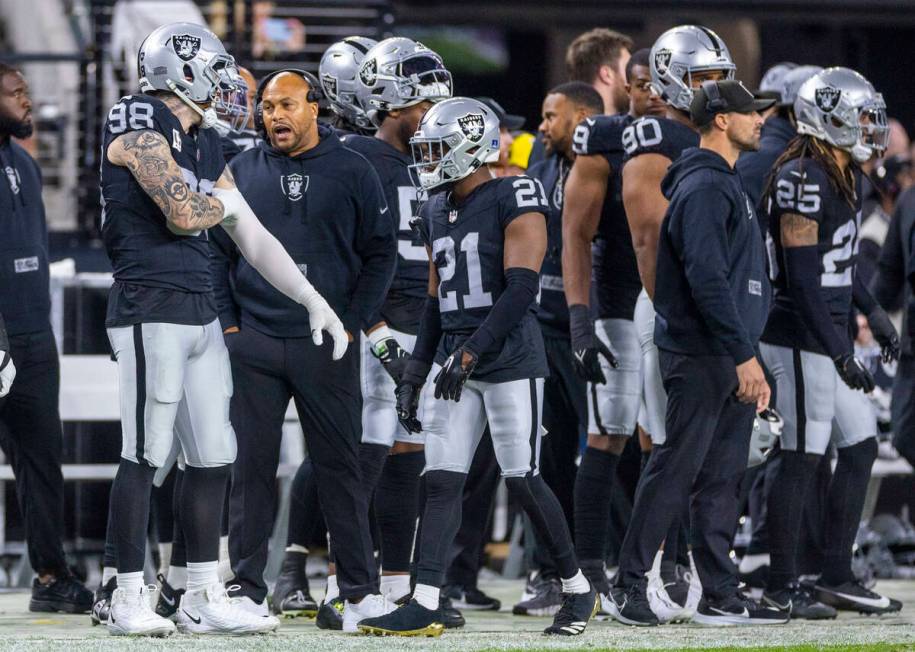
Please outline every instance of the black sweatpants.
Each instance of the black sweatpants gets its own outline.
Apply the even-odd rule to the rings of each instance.
[[[632,517],[622,546],[618,582],[622,586],[631,586],[643,580],[674,518],[681,513],[691,494],[691,536],[693,553],[705,596],[714,600],[733,594],[737,588],[736,568],[729,556],[734,525],[737,517],[739,482],[745,471],[755,406],[739,402],[734,395],[738,385],[735,366],[731,358],[723,356],[686,356],[660,350],[660,365],[668,402],[666,418],[667,440],[663,445],[655,446],[638,486]]]
[[[915,467],[915,399],[915,354],[909,353],[904,353],[899,360],[892,390],[891,414],[894,433],[893,444],[902,457]]]
[[[377,573],[369,529],[367,496],[362,486],[358,460],[362,404],[358,363],[358,347],[352,344],[341,361],[331,360],[332,344],[327,336],[324,345],[317,349],[309,338],[273,338],[248,327],[226,338],[232,366],[234,388],[230,416],[237,437],[238,451],[231,482],[229,529],[229,547],[232,566],[242,593],[261,603],[268,591],[263,576],[277,503],[276,477],[284,416],[290,398],[294,399],[318,482],[318,491],[331,539],[345,544],[335,548],[340,595],[346,600],[377,592]]]
[[[67,569],[61,542],[63,521],[63,479],[61,469],[62,431],[58,405],[60,380],[59,359],[53,333],[49,326],[47,330],[26,334],[9,336],[11,357],[17,371],[10,393],[0,400],[0,445],[14,472],[17,498],[24,521],[30,565],[39,574],[64,574]]]

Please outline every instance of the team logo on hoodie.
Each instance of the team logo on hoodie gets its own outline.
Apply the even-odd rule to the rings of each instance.
[[[15,195],[20,193],[20,179],[18,170],[10,166],[5,166],[5,171],[11,191]]]
[[[308,188],[309,182],[309,176],[297,173],[281,176],[281,186],[284,194],[290,201],[299,201]]]

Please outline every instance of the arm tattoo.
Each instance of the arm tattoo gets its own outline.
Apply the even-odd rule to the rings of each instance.
[[[181,231],[194,232],[214,226],[222,220],[224,211],[221,202],[214,198],[190,190],[171,154],[168,143],[162,135],[150,130],[129,132],[117,138],[109,148],[108,156],[113,163],[127,167],[140,185],[161,210],[167,219]]]
[[[792,214],[788,213],[781,216],[780,221],[780,235],[783,246],[788,247],[795,247],[816,245],[818,241],[818,223],[815,221],[797,214]]]

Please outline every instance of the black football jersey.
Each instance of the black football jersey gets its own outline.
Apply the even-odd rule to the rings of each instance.
[[[625,162],[642,154],[659,154],[668,158],[673,162],[677,159],[684,150],[693,147],[698,147],[700,138],[698,133],[683,123],[666,118],[643,116],[627,126],[622,135],[622,142],[625,153]]]
[[[226,167],[219,134],[213,129],[193,129],[186,134],[177,118],[161,100],[145,94],[122,97],[109,111],[103,134],[103,153],[101,169],[102,235],[113,269],[115,283],[109,296],[107,326],[121,326],[153,321],[198,324],[209,323],[216,315],[209,269],[209,247],[206,231],[192,236],[174,235],[167,227],[167,218],[126,168],[109,163],[106,155],[108,147],[119,136],[132,131],[153,130],[163,135],[171,147],[171,153],[191,191],[210,193]]]
[[[398,243],[397,265],[395,275],[381,311],[381,316],[392,328],[412,334],[417,333],[425,299],[428,294],[428,257],[422,240],[410,225],[417,212],[425,193],[414,186],[409,173],[409,167],[413,162],[411,155],[403,153],[388,143],[372,136],[346,135],[343,139],[345,146],[363,155],[374,167],[380,178],[389,210],[393,211],[392,218],[396,224]]]
[[[439,365],[481,325],[505,288],[504,263],[504,231],[511,221],[523,214],[533,212],[545,214],[548,208],[544,189],[538,181],[526,176],[495,178],[476,188],[460,205],[453,204],[447,192],[434,194],[420,209],[424,234],[430,244],[439,279],[438,293],[443,335],[436,358]],[[548,371],[541,331],[536,318],[536,302],[532,302],[528,310],[516,327],[507,336],[499,351],[491,351],[482,355],[473,375],[475,379],[488,382],[505,382],[527,378],[547,377]]]
[[[858,235],[861,224],[861,196],[859,191],[854,207],[849,204],[839,190],[832,185],[826,172],[814,159],[804,158],[787,161],[776,173],[773,192],[768,203],[770,233],[767,244],[770,258],[770,272],[775,294],[774,305],[762,339],[766,342],[823,354],[827,353],[805,326],[788,292],[783,250],[780,237],[780,220],[784,214],[797,214],[818,222],[818,251],[820,259],[820,291],[834,323],[841,333],[847,333],[849,316],[852,304],[852,287],[859,244]],[[861,170],[855,169],[855,188],[861,188]]]
[[[587,119],[576,128],[573,140],[573,151],[578,155],[599,155],[604,157],[610,165],[610,175],[602,208],[597,233],[592,245],[592,286],[596,304],[596,316],[603,319],[607,318],[632,319],[636,301],[641,288],[641,284],[634,250],[622,199],[622,182],[621,173],[624,156],[623,136],[633,121],[632,115],[624,114],[608,116],[596,116]]]

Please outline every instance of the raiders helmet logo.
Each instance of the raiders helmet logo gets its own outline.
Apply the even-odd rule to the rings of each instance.
[[[308,188],[309,182],[309,176],[294,173],[292,174],[281,176],[281,185],[285,196],[291,201],[299,201]]]
[[[459,126],[467,138],[476,144],[481,141],[484,135],[485,124],[483,114],[471,113],[462,117],[457,120]]]
[[[662,73],[666,71],[670,63],[672,57],[672,53],[669,49],[663,48],[655,52],[654,59],[655,67],[657,71]]]
[[[179,58],[185,61],[189,61],[195,57],[199,51],[201,44],[201,38],[187,34],[180,35],[175,35],[172,39],[172,46]]]
[[[325,74],[322,78],[322,85],[326,95],[332,99],[337,99],[337,79],[333,75]]]
[[[815,102],[818,108],[825,113],[830,113],[835,109],[839,102],[841,94],[841,90],[830,86],[826,86],[815,90]]]
[[[365,61],[359,73],[360,79],[365,86],[373,86],[377,78],[377,63],[375,59],[372,59]]]

